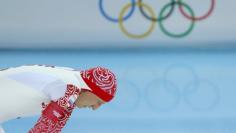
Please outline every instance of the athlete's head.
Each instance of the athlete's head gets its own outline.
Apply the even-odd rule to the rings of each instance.
[[[92,68],[87,70],[81,71],[81,76],[83,80],[88,87],[89,88],[84,91],[82,90],[76,103],[79,108],[86,107],[90,107],[95,110],[103,104],[112,100],[116,93],[117,83],[115,75],[109,70],[105,68],[99,67],[95,67],[97,68]]]

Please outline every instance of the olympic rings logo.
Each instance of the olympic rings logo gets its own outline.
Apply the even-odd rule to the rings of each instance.
[[[130,38],[139,39],[144,38],[150,35],[153,31],[155,27],[155,23],[158,22],[159,25],[162,32],[166,35],[170,37],[177,38],[181,38],[186,36],[190,34],[192,31],[195,25],[196,20],[197,21],[201,21],[209,17],[212,13],[214,9],[215,5],[215,0],[211,0],[211,4],[209,9],[204,15],[200,16],[195,16],[195,14],[192,8],[182,0],[170,0],[170,2],[165,5],[164,6],[161,10],[157,18],[155,14],[155,13],[151,7],[143,2],[143,0],[137,0],[137,3],[135,0],[131,0],[131,3],[129,3],[123,7],[120,13],[118,18],[114,18],[108,15],[105,10],[103,6],[103,0],[99,0],[99,8],[102,15],[104,17],[109,21],[116,23],[118,23],[121,30],[124,34]],[[138,7],[140,12],[141,12],[142,16],[151,22],[150,26],[147,31],[141,34],[135,34],[130,32],[126,29],[124,25],[124,21],[128,20],[132,15],[134,13],[136,5]],[[171,16],[174,11],[177,5],[181,14],[191,22],[187,30],[181,33],[173,33],[167,30],[163,22]],[[129,8],[130,10],[126,16],[125,14]]]
[[[119,84],[120,88],[117,92],[118,97],[111,103],[112,109],[126,112],[129,111],[136,111],[142,104],[146,104],[151,109],[154,111],[172,111],[179,107],[183,105],[195,111],[208,111],[216,108],[219,104],[221,100],[220,88],[216,84],[209,80],[201,78],[193,67],[186,64],[178,63],[169,66],[165,69],[163,75],[157,74],[154,69],[150,68],[148,69],[144,68],[136,69],[140,67],[133,68],[123,72],[123,76],[119,80]],[[144,71],[142,76],[140,78],[140,71]],[[179,75],[184,75],[184,79]],[[175,77],[179,77],[178,79]]]

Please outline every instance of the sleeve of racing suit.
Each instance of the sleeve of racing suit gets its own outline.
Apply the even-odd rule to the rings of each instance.
[[[63,128],[70,117],[72,112],[76,105],[75,104],[75,100],[76,100],[78,96],[80,91],[76,86],[69,84],[68,83],[67,88],[64,96],[55,101],[51,101],[48,105],[44,105],[43,108],[44,108],[40,117],[35,125],[29,132],[30,133],[43,133],[60,133]]]

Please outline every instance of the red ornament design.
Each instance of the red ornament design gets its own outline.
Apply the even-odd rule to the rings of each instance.
[[[47,105],[43,103],[42,105],[43,109],[41,117],[39,119],[35,125],[29,132],[30,133],[60,133],[62,129],[65,125],[66,123],[69,119],[73,110],[75,107],[76,106],[75,103],[71,104],[69,100],[70,97],[75,95],[78,96],[80,91],[76,86],[69,84],[67,85],[67,89],[64,97],[62,97],[56,101],[52,101],[48,104]]]

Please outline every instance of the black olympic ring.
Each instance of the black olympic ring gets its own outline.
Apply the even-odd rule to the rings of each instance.
[[[170,4],[171,2],[171,7],[168,13],[165,15],[161,17],[159,16],[155,18],[152,17],[147,14],[144,10],[142,4],[139,5],[139,8],[142,15],[149,20],[154,21],[161,21],[167,19],[169,17],[170,17],[174,10],[175,6],[175,0],[171,0]],[[138,0],[139,3],[142,3],[144,1],[142,0]]]

